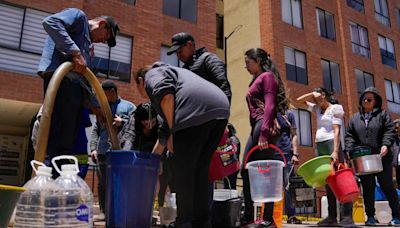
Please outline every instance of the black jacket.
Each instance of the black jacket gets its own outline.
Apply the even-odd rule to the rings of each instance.
[[[348,126],[346,130],[345,139],[346,150],[350,153],[358,146],[367,146],[371,148],[373,154],[379,154],[382,146],[387,146],[389,153],[382,159],[392,159],[392,153],[389,151],[394,141],[395,137],[394,125],[389,115],[386,111],[381,108],[382,104],[382,99],[376,89],[372,87],[366,89],[360,97],[360,111],[354,114],[349,121]],[[374,93],[377,104],[371,113],[367,126],[365,123],[365,119],[364,112],[361,105],[364,96],[366,92]]]
[[[209,52],[204,48],[197,49],[192,59],[185,63],[183,67],[190,70],[203,78],[219,87],[226,95],[228,98],[229,102],[231,102],[232,93],[231,92],[230,84],[227,78],[226,70],[224,62],[219,59],[217,55]]]

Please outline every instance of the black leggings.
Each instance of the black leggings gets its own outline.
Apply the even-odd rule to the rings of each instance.
[[[244,197],[245,207],[244,219],[247,221],[252,221],[254,218],[254,210],[253,206],[254,202],[252,200],[250,191],[250,187],[248,170],[243,167],[242,166],[241,173],[243,180],[243,193]],[[262,151],[258,150],[253,153],[249,158],[247,162],[258,160],[283,160],[278,153],[272,149],[268,149]],[[262,120],[259,120],[253,128],[251,134],[248,139],[243,157],[244,158],[246,157],[250,149],[259,144],[258,143],[260,133],[260,129],[262,124]],[[273,221],[273,211],[274,203],[264,203],[264,208],[263,219],[266,221]],[[269,137],[269,143],[275,144],[278,141],[279,137]]]

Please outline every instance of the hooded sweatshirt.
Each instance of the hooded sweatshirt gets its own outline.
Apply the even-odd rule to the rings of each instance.
[[[390,148],[394,142],[395,134],[393,123],[388,113],[382,109],[382,99],[379,93],[375,87],[368,87],[361,95],[359,101],[359,112],[355,113],[350,119],[346,131],[345,140],[346,150],[351,154],[357,146],[366,146],[370,147],[373,154],[379,154],[382,146],[387,146],[389,153],[382,159],[392,159],[392,153],[390,152]],[[376,103],[373,110],[369,113],[365,113],[362,106],[363,99],[366,93],[374,93]]]

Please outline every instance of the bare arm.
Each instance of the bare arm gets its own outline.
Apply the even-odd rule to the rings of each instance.
[[[174,95],[170,94],[168,94],[164,96],[161,101],[161,108],[164,115],[166,119],[164,120],[166,121],[169,128],[170,134],[170,135],[167,142],[167,147],[170,152],[173,152],[173,137],[172,133],[174,120],[174,116],[175,108],[174,110],[175,100]]]
[[[303,109],[305,105],[307,107],[309,106],[315,104],[309,101],[314,99],[316,94],[314,93],[316,92],[311,92],[306,94],[305,94],[297,98],[296,100],[302,103],[303,105]]]
[[[332,157],[334,162],[337,163],[339,162],[339,156],[340,138],[340,125],[336,124],[333,124],[334,138],[334,147],[331,156]]]
[[[293,128],[291,129],[292,143],[293,155],[292,159],[292,163],[294,164],[298,164],[299,163],[298,156],[299,158],[298,145],[298,138],[297,133],[295,128]]]

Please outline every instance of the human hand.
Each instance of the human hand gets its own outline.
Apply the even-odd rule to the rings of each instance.
[[[295,165],[299,164],[299,161],[298,156],[294,155],[293,155],[291,159],[291,163]]]
[[[261,150],[268,149],[268,141],[266,140],[264,140],[260,138],[258,144],[258,145],[260,149]]]
[[[380,152],[380,156],[383,157],[387,155],[388,151],[388,150],[387,146],[382,146]]]
[[[91,157],[93,162],[96,163],[97,163],[97,151],[95,150],[91,152]]]
[[[119,116],[116,114],[114,120],[113,125],[119,127],[123,124],[122,123],[123,119]]]
[[[85,72],[86,68],[86,61],[82,55],[78,52],[79,53],[74,54],[72,59],[74,64],[74,68],[73,71],[78,72],[76,73],[83,74]]]
[[[331,157],[333,161],[335,164],[339,164],[339,155],[337,151],[333,151],[335,152],[332,152]]]
[[[167,147],[168,151],[172,153],[174,152],[173,143],[173,136],[172,133],[168,139],[167,143]]]

